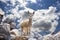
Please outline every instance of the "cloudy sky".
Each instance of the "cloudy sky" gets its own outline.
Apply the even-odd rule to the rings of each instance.
[[[19,25],[18,23],[22,23],[20,22],[25,18],[29,19],[28,18],[28,14],[27,11],[33,12],[34,10],[35,12],[35,13],[33,17],[33,22],[32,22],[34,30],[35,30],[35,27],[37,31],[47,31],[47,30],[51,32],[55,32],[53,31],[57,32],[60,31],[60,24],[59,26],[60,22],[60,0],[0,0],[0,9],[1,13],[5,15],[4,19],[4,21],[6,17],[7,19],[7,17],[11,19],[15,19],[14,20],[17,24],[17,28]],[[33,29],[32,28],[32,30],[33,30]]]

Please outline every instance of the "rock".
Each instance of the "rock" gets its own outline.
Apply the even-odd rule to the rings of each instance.
[[[10,33],[3,28],[1,24],[0,27],[0,36],[2,36],[3,38],[8,40],[10,35]],[[0,38],[1,40],[1,37]]]
[[[58,33],[54,35],[54,40],[60,40],[60,32],[58,32]]]

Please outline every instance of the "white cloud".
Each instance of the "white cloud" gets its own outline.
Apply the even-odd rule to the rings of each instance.
[[[5,14],[2,21],[4,21],[2,22],[7,21],[8,22],[17,18],[12,14],[9,15],[8,15],[5,16]],[[6,21],[6,19],[7,19],[7,20]]]
[[[22,7],[26,8],[26,4],[29,3],[25,0],[15,0],[19,2],[20,7]]]
[[[26,2],[23,0],[16,0],[21,3]]]
[[[53,33],[56,28],[58,24],[58,21],[54,20],[54,22],[53,22],[51,27],[50,29],[51,33],[52,31]]]
[[[16,7],[10,10],[13,15],[14,16],[18,18],[20,18],[20,15],[18,10],[18,6],[16,6]]]
[[[13,4],[11,5],[15,5],[16,0],[10,0],[10,2]]]
[[[36,3],[36,0],[31,0],[32,3]]]
[[[49,13],[53,13],[57,10],[56,7],[50,6],[48,12]]]
[[[36,3],[36,0],[27,0],[25,1],[30,1],[32,3]]]
[[[56,14],[56,15],[60,16],[60,12]]]
[[[1,1],[6,3],[7,0],[0,0]]]
[[[46,10],[42,9],[44,10],[38,10],[36,11],[34,16],[33,19],[34,20],[33,23],[33,27],[35,28],[39,28],[41,32],[43,30],[44,30],[48,31],[46,30],[53,32],[54,32],[54,31],[58,24],[58,23],[57,19],[58,21],[59,17],[60,16],[56,15],[55,10],[56,12],[56,7],[51,7],[53,6],[49,7],[49,9],[44,9]],[[56,18],[57,20],[55,20]],[[52,23],[52,21],[53,21],[53,22]]]

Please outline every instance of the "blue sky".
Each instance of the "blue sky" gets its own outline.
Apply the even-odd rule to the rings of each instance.
[[[56,13],[59,13],[60,12],[60,0],[36,0],[36,2],[33,2],[31,3],[31,1],[28,1],[28,4],[26,5],[27,8],[30,8],[34,10],[48,9],[50,6],[56,7],[57,8]],[[12,5],[12,3],[10,1],[6,1],[6,2],[0,1],[0,7],[5,12],[5,15],[10,14],[10,12],[8,10],[9,10],[16,7],[17,5],[20,5],[18,1],[15,2],[16,4],[15,5]],[[56,28],[55,32],[57,32],[60,31],[60,19],[58,20],[58,26]],[[23,10],[24,9],[24,7],[19,7],[19,10]],[[9,4],[9,5],[8,4]],[[8,6],[7,5],[8,5]]]

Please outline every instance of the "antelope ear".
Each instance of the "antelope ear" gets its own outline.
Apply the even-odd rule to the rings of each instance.
[[[35,12],[34,10],[33,15]]]
[[[29,14],[29,11],[28,12]]]

